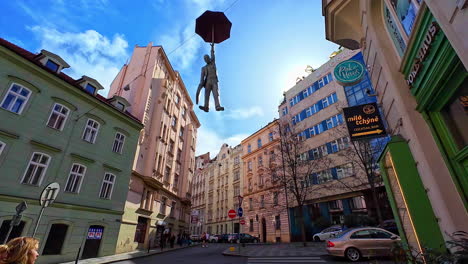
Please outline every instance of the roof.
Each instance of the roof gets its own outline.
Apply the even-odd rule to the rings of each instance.
[[[63,72],[57,73],[46,67],[41,63],[40,63],[38,59],[41,55],[40,54],[35,54],[20,47],[0,37],[0,45],[15,53],[25,59],[36,65],[49,73],[55,76],[86,94],[87,96],[95,98],[100,101],[104,104],[114,109],[120,113],[128,117],[141,124],[141,121],[136,117],[131,114],[127,111],[124,113],[119,110],[110,103],[111,98],[110,100],[98,94],[93,95],[85,91],[79,84],[80,80],[76,80],[71,77]]]

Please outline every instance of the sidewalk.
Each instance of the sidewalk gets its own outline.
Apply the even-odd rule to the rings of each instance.
[[[177,245],[174,245],[174,248],[169,248],[171,247],[165,248],[162,252],[159,248],[151,249],[149,254],[147,250],[140,250],[119,254],[101,257],[82,260],[77,261],[80,264],[98,264],[111,263],[119,261],[127,260],[132,259],[139,258],[162,253],[181,249],[200,245],[200,243],[194,243],[190,246],[185,246],[181,247]],[[60,263],[62,264],[75,264],[75,260],[70,262]]]
[[[256,257],[285,257],[289,256],[302,257],[306,257],[321,256],[327,254],[324,243],[309,242],[305,248],[301,243],[275,244],[247,244],[243,247],[240,248],[240,253],[237,245],[233,245],[235,250],[231,252],[229,247],[221,253],[226,256],[233,256]]]

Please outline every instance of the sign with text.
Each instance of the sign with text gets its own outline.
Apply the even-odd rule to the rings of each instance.
[[[87,236],[87,239],[98,239],[98,240],[102,238],[103,230],[102,228],[89,228]]]
[[[343,108],[344,115],[350,136],[350,139],[353,141],[367,138],[383,136],[386,135],[385,129],[382,120],[376,103],[371,103],[345,108]]]
[[[353,85],[360,82],[364,74],[365,70],[365,68],[363,64],[358,61],[354,60],[348,60],[340,63],[336,66],[334,70],[334,74],[336,81],[340,84],[344,86],[348,86]]]

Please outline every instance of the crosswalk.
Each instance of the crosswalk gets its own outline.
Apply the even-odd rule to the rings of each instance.
[[[250,264],[271,264],[269,263],[275,264],[279,264],[300,263],[325,263],[326,261],[317,256],[299,257],[286,256],[282,257],[251,257],[247,259],[247,263]]]

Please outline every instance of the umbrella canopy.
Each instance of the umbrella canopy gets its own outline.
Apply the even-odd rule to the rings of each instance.
[[[230,32],[232,24],[228,19],[223,12],[205,11],[201,16],[196,19],[196,25],[195,32],[202,37],[205,42],[213,43],[220,43],[230,37]]]

